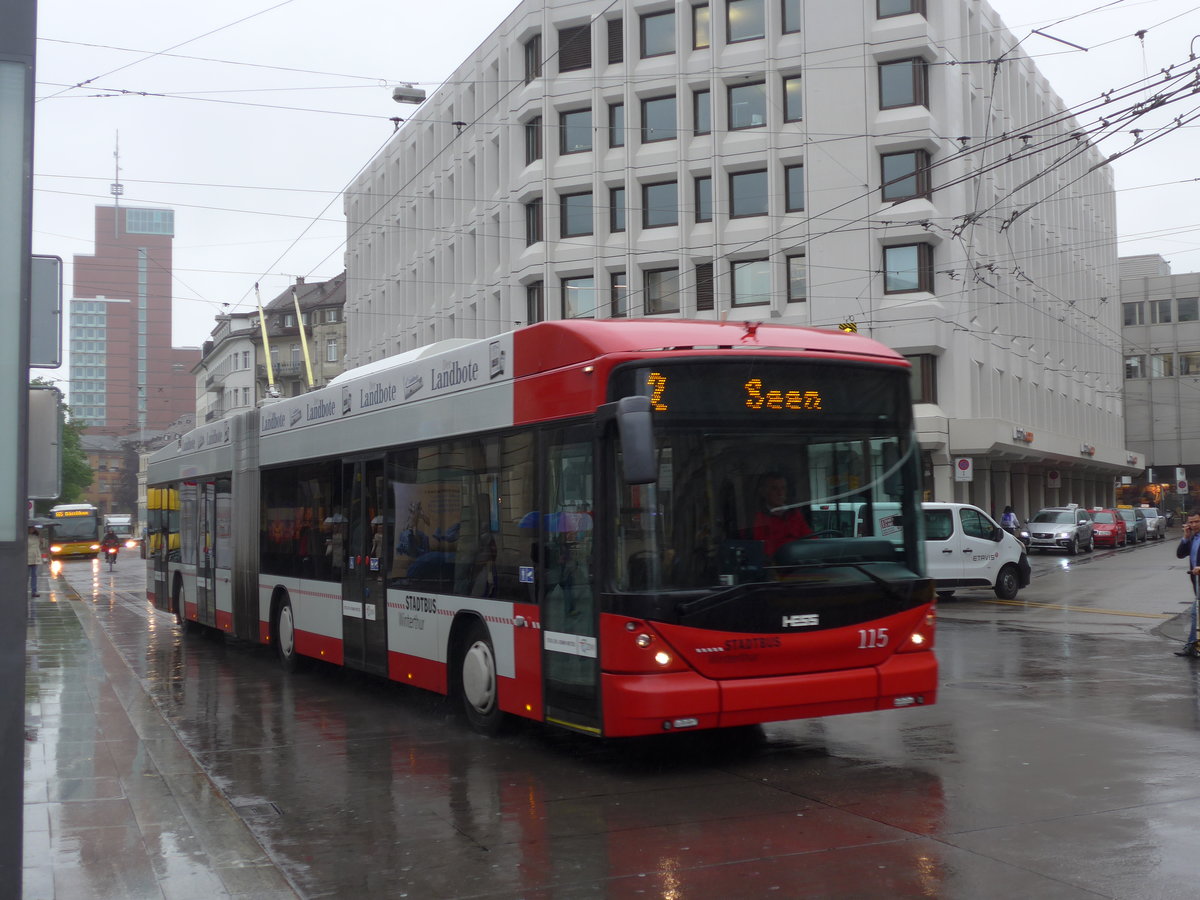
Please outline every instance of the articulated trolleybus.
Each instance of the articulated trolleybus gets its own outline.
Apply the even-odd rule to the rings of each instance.
[[[934,586],[925,573],[908,362],[864,336],[796,327],[673,320],[543,322],[490,339],[447,341],[348,371],[324,388],[199,428],[152,456],[148,483],[177,500],[178,515],[157,517],[148,566],[152,601],[189,628],[206,627],[274,647],[286,668],[309,656],[460,698],[472,727],[490,732],[511,714],[601,736],[630,736],[932,704],[936,697]],[[861,512],[853,529],[814,530],[809,509],[817,504]]]

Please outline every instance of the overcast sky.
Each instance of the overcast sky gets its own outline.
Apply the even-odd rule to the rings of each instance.
[[[387,141],[394,128],[391,118],[414,110],[391,101],[391,85],[410,81],[431,93],[515,6],[504,0],[444,0],[418,3],[371,0],[220,0],[184,7],[145,0],[39,0],[33,252],[64,257],[66,296],[72,297],[71,258],[93,252],[93,207],[110,203],[117,135],[125,205],[169,206],[175,210],[175,345],[199,346],[209,335],[215,314],[229,308],[252,308],[256,280],[266,303],[300,274],[313,281],[340,273],[345,229],[339,192]],[[1072,106],[1189,59],[1191,43],[1200,32],[1200,13],[1194,0],[995,0],[991,2],[1066,103]],[[1195,124],[1136,150],[1115,164],[1121,254],[1162,253],[1178,272],[1200,270],[1200,132]],[[1035,27],[1090,50],[1082,52],[1030,32]],[[1200,96],[1173,107],[1172,116],[1200,108]],[[1101,149],[1110,154],[1125,148],[1118,138]]]

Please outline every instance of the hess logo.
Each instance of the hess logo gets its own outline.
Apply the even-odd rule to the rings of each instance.
[[[798,615],[783,616],[782,621],[782,627],[787,628],[795,628],[811,626],[815,626],[819,624],[819,616],[816,614],[800,614]]]

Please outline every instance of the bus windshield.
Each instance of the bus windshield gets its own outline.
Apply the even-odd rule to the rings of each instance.
[[[657,400],[670,407],[672,385],[693,379],[697,392],[707,383],[718,385],[704,399],[690,397],[654,419],[659,478],[653,485],[624,485],[618,474],[612,539],[614,588],[620,591],[696,590],[756,582],[803,579],[805,572],[819,567],[891,564],[888,577],[916,577],[924,574],[920,517],[915,508],[919,473],[902,377],[890,372],[856,371],[852,380],[835,366],[777,365],[770,375],[779,383],[794,381],[825,409],[797,415],[762,416],[738,409],[736,386],[724,416],[715,411],[707,423],[700,422],[702,405],[722,402],[721,385],[751,385],[763,369],[683,377],[669,369],[641,370],[623,382],[628,387],[661,378],[667,385]],[[857,400],[844,396],[847,383],[852,383]],[[748,387],[741,396],[754,400]]]
[[[54,539],[59,542],[80,541],[93,541],[97,539],[98,531],[98,517],[96,513],[74,513],[69,516],[65,515],[54,515]]]

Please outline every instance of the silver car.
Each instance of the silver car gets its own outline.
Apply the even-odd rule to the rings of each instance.
[[[1145,543],[1148,535],[1147,520],[1143,509],[1122,506],[1116,508],[1117,513],[1125,520],[1127,528],[1127,544]]]
[[[1094,548],[1092,518],[1088,509],[1076,506],[1043,508],[1028,523],[1030,538],[1029,549],[1034,550],[1065,550],[1068,555],[1074,555],[1080,551],[1089,552]]]
[[[1148,536],[1152,539],[1159,540],[1166,539],[1167,521],[1165,516],[1158,508],[1142,507],[1142,511],[1146,519]]]

